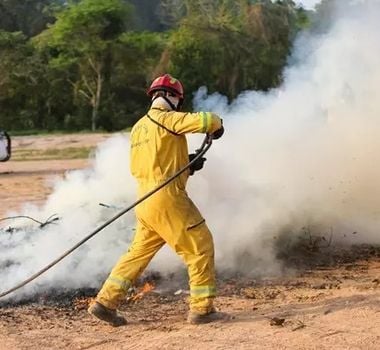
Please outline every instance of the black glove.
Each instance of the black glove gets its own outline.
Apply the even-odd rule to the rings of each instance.
[[[224,129],[223,124],[220,129],[216,130],[215,132],[211,134],[213,140],[214,139],[219,139],[224,133]]]
[[[206,160],[206,159],[207,158],[201,157],[191,165],[189,169],[190,171],[190,175],[193,175],[195,171],[201,170],[203,167]],[[191,153],[193,154],[189,154],[189,162],[191,162],[197,155],[197,153]]]

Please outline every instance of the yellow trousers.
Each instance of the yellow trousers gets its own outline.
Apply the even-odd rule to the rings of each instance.
[[[213,306],[213,299],[216,294],[214,264],[214,248],[212,236],[203,218],[196,207],[188,196],[185,190],[181,189],[174,183],[163,188],[136,208],[137,224],[135,237],[128,251],[119,260],[104,284],[97,297],[97,301],[109,308],[116,309],[125,296],[129,288],[144,270],[150,261],[162,246],[166,243],[181,257],[187,266],[188,270],[190,289],[190,310],[203,315],[210,312]],[[147,189],[152,188],[152,184],[140,186],[140,195],[146,193]]]

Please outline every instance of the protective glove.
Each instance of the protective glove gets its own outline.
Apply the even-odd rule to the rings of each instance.
[[[215,140],[220,138],[224,133],[224,127],[222,126],[221,128],[215,131],[212,135],[212,139],[214,139]]]
[[[206,158],[202,157],[200,157],[195,163],[191,165],[189,169],[190,171],[190,175],[193,175],[195,171],[201,170],[203,167],[206,160]],[[189,154],[189,162],[190,162],[197,156],[197,152],[195,153]]]
[[[224,133],[223,120],[221,120],[221,128],[220,128],[213,133],[211,135],[213,140],[214,139],[219,139]]]

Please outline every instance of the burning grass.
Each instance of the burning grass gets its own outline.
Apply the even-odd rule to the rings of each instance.
[[[131,295],[127,297],[127,302],[136,302],[144,297],[144,295],[150,292],[155,289],[155,287],[154,283],[150,282],[146,282],[139,291],[136,292],[136,291],[133,287],[133,291],[130,293]]]
[[[94,299],[98,291],[98,289],[91,288],[65,289],[52,288],[41,293],[36,293],[30,296],[24,297],[22,299],[14,300],[0,301],[0,308],[9,308],[17,306],[28,305],[32,304],[39,305],[58,307],[72,308],[76,310],[82,310],[87,309],[89,305]],[[129,304],[139,303],[146,295],[154,290],[156,286],[156,281],[151,280],[147,281],[146,278],[143,283],[131,288],[130,289],[126,298],[126,302]]]

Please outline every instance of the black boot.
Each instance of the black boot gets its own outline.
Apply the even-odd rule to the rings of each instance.
[[[212,311],[206,314],[199,314],[195,312],[191,311],[190,311],[188,315],[187,322],[191,324],[204,324],[217,321],[221,321],[231,319],[231,318],[228,314],[212,310]]]
[[[127,324],[127,320],[115,310],[113,309],[108,308],[98,302],[96,302],[91,305],[88,309],[89,314],[90,314],[101,320],[106,322],[115,327],[121,326]]]

